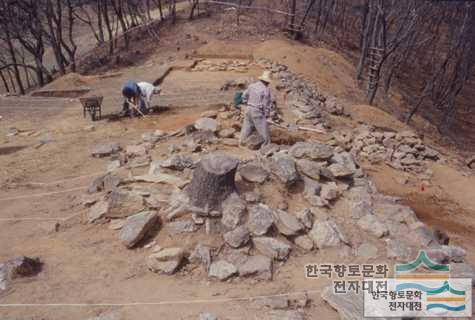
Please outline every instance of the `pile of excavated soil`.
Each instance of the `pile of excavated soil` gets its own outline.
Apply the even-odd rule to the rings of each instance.
[[[408,128],[405,124],[401,122],[396,119],[391,115],[384,111],[376,107],[368,105],[354,105],[350,106],[347,106],[346,111],[351,114],[352,117],[355,121],[372,125],[381,128],[389,129],[397,131],[402,130],[407,130]]]
[[[44,90],[64,90],[71,89],[79,87],[87,87],[96,82],[98,78],[94,76],[87,76],[81,75],[77,73],[69,73],[55,80],[46,86],[41,89]]]

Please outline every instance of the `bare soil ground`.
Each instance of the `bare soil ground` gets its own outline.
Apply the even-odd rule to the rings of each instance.
[[[72,304],[51,306],[0,307],[0,319],[33,317],[37,319],[84,319],[108,311],[119,311],[125,319],[197,319],[199,312],[213,312],[221,319],[267,319],[261,307],[242,298],[308,290],[313,305],[306,310],[307,319],[339,319],[337,313],[321,300],[319,291],[329,282],[324,280],[309,280],[304,277],[305,263],[345,262],[337,250],[315,251],[307,255],[296,254],[275,274],[272,282],[256,282],[238,279],[228,282],[207,281],[201,270],[185,270],[172,277],[153,274],[147,270],[143,260],[151,252],[147,249],[126,250],[117,239],[117,232],[102,226],[86,224],[82,215],[85,211],[79,203],[85,189],[97,174],[105,171],[108,160],[93,158],[89,155],[95,145],[110,141],[126,145],[139,139],[143,133],[158,129],[171,132],[195,121],[202,112],[216,107],[209,105],[191,108],[180,107],[163,110],[144,119],[103,120],[95,123],[83,118],[79,101],[67,99],[11,98],[0,100],[2,130],[13,126],[25,132],[13,137],[1,136],[0,159],[0,262],[19,255],[38,256],[45,262],[43,271],[35,277],[18,281],[12,290],[0,298],[1,304]],[[352,78],[352,66],[340,56],[325,49],[312,48],[282,40],[259,42],[214,41],[212,33],[199,33],[190,22],[179,28],[209,42],[193,54],[218,58],[266,57],[288,65],[290,69],[317,83],[325,92],[353,102],[346,106],[355,120],[332,118],[333,127],[345,128],[363,122],[395,130],[404,129],[403,125],[384,112],[360,105],[362,96]],[[475,196],[475,177],[449,163],[434,165],[432,184],[421,189],[422,182],[412,177],[403,185],[397,182],[402,173],[386,166],[363,165],[381,192],[402,197],[406,203],[412,206],[420,218],[432,227],[447,231],[453,240],[467,250],[467,262],[475,264]],[[196,42],[184,47],[176,55],[175,42],[165,38],[164,43],[173,44],[147,59],[142,66],[112,70],[117,76],[103,78],[72,75],[52,85],[56,88],[76,87],[78,81],[91,87],[94,93],[106,96],[104,107],[108,115],[121,110],[120,86],[126,79],[155,80],[164,61],[180,59],[200,45]],[[261,70],[255,69],[246,73],[172,71],[163,84],[164,94],[178,95],[183,92],[212,91],[227,80],[246,75],[256,76]],[[160,245],[192,247],[193,243],[186,236],[173,238],[158,232],[155,239]],[[252,153],[237,148],[219,147],[244,159]],[[154,151],[157,157],[166,155],[171,138]],[[302,207],[299,199],[290,199],[290,209]],[[273,189],[263,191],[269,201],[280,201],[273,198]],[[203,242],[208,243],[215,241],[203,233]],[[58,232],[52,231],[57,220],[61,223]],[[315,140],[325,140],[324,136],[316,135]],[[37,145],[42,138],[49,143]],[[94,304],[88,306],[73,304]]]

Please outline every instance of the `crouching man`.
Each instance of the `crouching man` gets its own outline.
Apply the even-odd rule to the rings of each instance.
[[[273,101],[269,85],[271,81],[271,75],[270,71],[266,71],[259,77],[259,81],[249,85],[248,89],[242,94],[242,99],[246,104],[246,108],[239,142],[241,146],[254,130],[256,130],[263,140],[263,145],[270,144],[270,133],[269,126],[267,122],[267,119],[270,115],[273,105]]]

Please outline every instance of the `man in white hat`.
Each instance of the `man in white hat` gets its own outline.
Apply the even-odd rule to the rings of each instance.
[[[162,89],[158,86],[154,86],[153,84],[146,82],[139,82],[137,84],[140,89],[142,97],[142,99],[145,109],[148,110],[152,108],[151,102],[153,94],[160,94],[161,90]]]
[[[259,77],[259,81],[249,85],[248,89],[243,92],[242,99],[247,105],[245,112],[244,119],[241,131],[239,142],[241,146],[254,130],[256,130],[263,140],[263,145],[270,143],[270,133],[267,119],[270,115],[272,109],[273,103],[271,92],[269,86],[271,79],[271,75],[270,71],[264,71],[262,75]]]

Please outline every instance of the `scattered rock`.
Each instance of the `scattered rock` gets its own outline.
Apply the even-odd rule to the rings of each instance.
[[[436,262],[440,264],[446,264],[450,262],[463,263],[465,258],[466,252],[462,247],[451,245],[444,245],[439,247],[426,249],[426,253],[427,257]]]
[[[122,229],[125,223],[126,219],[114,219],[112,220],[111,220],[109,225],[109,229],[114,230],[118,230]]]
[[[180,248],[165,248],[156,253],[153,254],[148,257],[147,264],[149,269],[154,272],[162,273],[171,275],[176,271],[181,264],[184,257],[184,250]]]
[[[370,233],[379,238],[381,238],[388,235],[389,234],[389,230],[387,226],[376,216],[372,214],[368,214],[364,216],[356,223],[362,229]]]
[[[246,227],[240,226],[235,229],[224,234],[223,237],[226,243],[232,247],[234,248],[238,248],[244,245],[250,240],[250,236],[249,232]]]
[[[267,256],[277,260],[285,260],[288,258],[291,248],[289,244],[277,239],[269,237],[257,237],[252,239],[255,246],[258,251]]]
[[[194,250],[193,251],[190,255],[189,260],[192,263],[200,263],[204,266],[206,271],[208,271],[209,267],[211,264],[211,248],[203,245],[204,244],[198,243]]]
[[[322,249],[326,248],[339,246],[342,242],[346,243],[348,242],[341,232],[336,224],[333,220],[328,220],[324,221],[319,221],[315,223],[312,229],[308,234],[314,242],[317,248]]]
[[[359,320],[363,319],[364,310],[363,309],[364,307],[363,294],[356,294],[351,292],[344,294],[335,294],[333,291],[333,286],[329,286],[324,289],[321,295],[323,300],[329,304],[333,308],[339,312],[340,319],[349,320]]]
[[[303,312],[294,310],[275,310],[270,312],[270,319],[273,320],[304,320],[305,318]]]
[[[194,166],[194,162],[192,158],[188,156],[184,155],[173,155],[173,156],[164,161],[163,160],[160,164],[161,167],[170,169],[182,171],[187,168],[191,168]]]
[[[223,129],[218,132],[218,136],[221,138],[233,138],[236,132],[236,130],[235,129],[231,127],[232,128],[227,128]]]
[[[4,274],[0,276],[0,286],[2,286],[2,277],[4,283],[18,278],[29,277],[33,276],[39,273],[42,269],[43,264],[39,258],[31,258],[24,256],[19,256],[0,264],[0,274]]]
[[[224,226],[230,229],[234,229],[239,225],[243,223],[244,215],[246,208],[246,203],[241,199],[237,193],[231,193],[225,200],[222,204],[222,219],[221,221]]]
[[[253,183],[262,183],[266,181],[269,175],[269,173],[260,166],[255,164],[248,164],[239,168],[239,172],[241,176],[245,181]]]
[[[217,121],[211,118],[199,118],[194,124],[195,128],[198,130],[203,131],[207,131],[216,132],[218,127],[218,125]]]
[[[261,306],[268,307],[275,310],[278,309],[285,309],[289,308],[289,300],[287,296],[271,296],[273,297],[268,297],[256,299],[255,302],[258,306]]]
[[[199,320],[216,320],[218,319],[214,314],[208,313],[201,313],[199,316]]]
[[[324,200],[329,201],[333,201],[339,198],[340,194],[340,190],[336,184],[337,183],[331,182],[330,183],[324,184],[323,183],[322,188],[320,193],[320,197]]]
[[[245,263],[239,265],[238,270],[239,268],[239,276],[244,277],[252,276],[256,279],[261,280],[272,280],[272,260],[268,257],[259,255],[257,256],[252,256],[247,259]]]
[[[254,192],[247,192],[244,194],[244,198],[246,202],[251,203],[255,203],[259,202],[260,198],[258,194]]]
[[[354,173],[354,171],[338,163],[334,163],[327,167],[327,168],[335,178],[346,178],[351,177]]]
[[[378,255],[378,248],[372,244],[370,243],[362,243],[357,249],[357,255],[361,257],[368,258],[376,258]]]
[[[312,211],[309,209],[307,208],[297,212],[296,216],[305,227],[305,228],[310,229],[312,228],[314,219]]]
[[[258,150],[262,145],[264,141],[262,137],[258,134],[257,133],[253,133],[244,141],[244,145],[248,148],[252,150]]]
[[[272,173],[276,175],[279,180],[283,183],[288,186],[293,185],[299,178],[293,158],[286,154],[282,153],[277,153],[272,156],[271,161],[271,167]]]
[[[312,239],[307,235],[300,235],[294,239],[294,242],[297,246],[306,251],[311,251],[314,247],[314,243]]]
[[[296,235],[304,229],[303,225],[299,221],[296,216],[290,214],[284,211],[280,210],[274,211],[274,216],[275,224],[277,228],[280,233],[286,236],[292,236]]]
[[[276,144],[272,143],[270,143],[260,148],[259,152],[262,156],[267,157],[269,157],[278,152],[279,152],[280,148],[280,146]]]
[[[142,197],[131,192],[123,190],[114,190],[108,195],[109,208],[106,214],[106,217],[113,218],[124,218],[142,211],[145,209],[144,202]]]
[[[274,222],[273,211],[267,206],[262,204],[258,204],[258,205],[251,207],[249,214],[248,228],[251,233],[256,236],[261,236],[266,234]]]
[[[181,221],[177,221],[166,223],[165,228],[169,234],[169,235],[173,237],[178,234],[185,233],[189,233],[197,231],[200,228],[191,220],[179,220]]]
[[[97,145],[92,153],[92,156],[97,157],[104,157],[109,156],[113,154],[118,153],[121,149],[118,143],[109,143],[107,144]]]
[[[299,159],[304,158],[316,161],[322,161],[330,159],[333,155],[333,151],[330,146],[324,144],[318,143],[301,142],[297,142],[290,150],[290,154],[294,157]]]
[[[237,268],[232,264],[226,261],[222,260],[215,262],[213,262],[210,266],[208,274],[210,278],[216,278],[222,281],[226,280],[233,276],[237,274],[238,272]]]
[[[137,158],[146,156],[148,153],[148,152],[144,145],[130,145],[126,147],[125,151],[127,156],[131,158],[137,157]]]
[[[105,217],[109,210],[109,203],[106,201],[101,200],[93,205],[89,210],[87,214],[88,221],[89,223],[93,223]]]
[[[132,248],[156,225],[158,217],[157,212],[153,211],[145,211],[127,218],[121,230],[119,237],[123,244],[128,248]]]
[[[322,167],[320,163],[313,161],[305,159],[300,159],[296,162],[298,170],[301,174],[302,174],[310,178],[318,181],[320,178],[321,169]]]
[[[397,259],[397,261],[405,262],[410,261],[416,257],[417,251],[412,248],[406,244],[398,240],[394,239],[389,239],[387,240],[386,241],[386,253],[388,258],[393,258]]]

